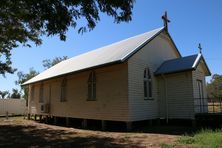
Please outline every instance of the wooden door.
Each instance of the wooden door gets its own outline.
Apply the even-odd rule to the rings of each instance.
[[[204,103],[203,87],[202,80],[197,80],[198,94],[199,95],[198,100],[200,101],[198,101],[200,112],[204,112],[204,106],[205,108]]]

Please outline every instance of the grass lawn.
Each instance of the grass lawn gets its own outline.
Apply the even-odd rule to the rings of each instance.
[[[192,137],[190,136],[184,136],[179,139],[179,142],[185,144],[191,144],[198,147],[206,147],[211,148],[209,147],[216,148],[222,147],[222,131],[221,129],[219,130],[214,130],[216,131],[210,130],[203,130],[197,133],[193,136]]]
[[[163,144],[162,145],[163,148],[180,147],[184,147],[207,148],[221,148],[222,146],[222,129],[215,130],[211,130],[207,129],[206,130],[202,130],[192,135],[188,135],[182,136],[179,138],[178,138],[177,142],[171,145],[165,143]]]

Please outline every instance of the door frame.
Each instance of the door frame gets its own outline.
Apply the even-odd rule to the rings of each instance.
[[[200,105],[199,103],[200,108],[200,112],[204,112],[204,107],[205,109],[204,102],[204,98],[203,85],[203,81],[199,79],[196,80],[198,89],[198,93],[199,99],[198,97],[199,101]]]

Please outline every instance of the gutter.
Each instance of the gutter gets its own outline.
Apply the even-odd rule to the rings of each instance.
[[[163,73],[159,73],[155,72],[154,75],[157,76],[171,74],[179,73],[183,72],[196,70],[196,68],[191,68],[187,69],[184,69],[176,71],[167,72]]]
[[[25,82],[26,83],[21,84],[21,86],[24,86],[35,83],[42,81],[46,81],[54,78],[64,77],[62,76],[68,75],[66,76],[71,75],[77,73],[83,72],[89,70],[94,70],[100,68],[107,67],[105,66],[110,66],[118,64],[120,64],[124,63],[123,61],[119,60],[118,61],[114,61],[112,62],[99,65],[98,65],[91,67],[86,68],[75,71],[62,74],[47,78],[35,81],[29,82],[30,81],[34,78],[36,77],[36,76]],[[42,74],[44,72],[43,70]],[[39,76],[41,74],[40,72]]]

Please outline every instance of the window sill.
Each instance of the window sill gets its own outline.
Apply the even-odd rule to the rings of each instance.
[[[61,103],[66,102],[67,102],[65,99],[64,101],[60,101]]]
[[[85,101],[95,101],[97,100],[92,100],[88,99]]]
[[[155,99],[153,98],[144,98],[144,100],[151,100],[151,101]]]

